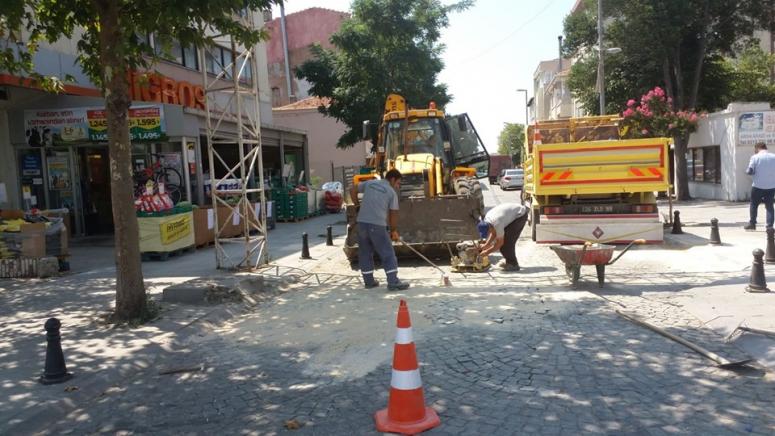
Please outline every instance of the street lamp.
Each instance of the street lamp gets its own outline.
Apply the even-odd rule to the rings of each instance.
[[[528,111],[528,90],[526,89],[517,89],[517,92],[524,92],[525,94],[525,128],[526,130],[529,122]]]

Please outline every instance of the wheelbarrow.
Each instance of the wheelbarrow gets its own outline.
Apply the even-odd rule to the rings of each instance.
[[[605,267],[614,263],[635,244],[644,244],[645,240],[639,239],[631,242],[611,261],[616,246],[611,245],[588,242],[581,246],[577,245],[555,245],[550,247],[564,263],[566,272],[571,284],[575,286],[578,282],[580,275],[580,269],[582,265],[595,265],[597,271],[597,275],[599,286],[603,288],[605,276]]]

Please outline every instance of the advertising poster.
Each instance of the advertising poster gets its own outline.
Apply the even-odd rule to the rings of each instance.
[[[25,136],[28,145],[34,147],[45,147],[67,143],[88,140],[87,134],[88,128],[85,109],[81,108],[73,109],[49,110],[25,110]]]
[[[41,176],[41,160],[39,154],[25,154],[22,158],[22,176],[32,177],[33,176]]]
[[[28,110],[24,112],[25,124],[25,134],[27,145],[34,147],[43,147],[88,141],[103,142],[107,140],[107,120],[104,108],[74,108],[70,109],[46,110]],[[166,138],[166,126],[164,121],[163,110],[162,106],[143,106],[129,108],[130,137],[131,141],[147,141],[160,140]]]
[[[163,109],[159,106],[129,108],[130,141],[148,141],[164,139],[166,136],[166,127],[163,118]],[[87,111],[88,125],[88,136],[91,141],[107,141],[107,117],[104,109],[92,109]]]
[[[179,240],[191,233],[192,229],[192,225],[191,214],[180,214],[164,221],[160,225],[160,229],[161,241],[163,245],[167,245]]]
[[[71,184],[69,162],[68,158],[65,156],[55,156],[47,158],[47,163],[49,183],[49,188],[52,190],[71,190]]]
[[[764,142],[768,145],[775,145],[775,111],[765,111],[761,112],[742,113],[739,119],[739,137],[738,146],[752,146],[759,142]]]

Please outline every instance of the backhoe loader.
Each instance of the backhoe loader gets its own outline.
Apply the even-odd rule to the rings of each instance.
[[[368,173],[355,175],[352,182],[355,186],[363,181],[380,178],[387,171],[394,168],[403,173],[399,196],[399,232],[403,240],[413,248],[426,256],[439,257],[451,256],[458,242],[479,238],[476,225],[484,211],[482,189],[478,179],[488,177],[489,156],[467,114],[447,116],[431,102],[425,109],[411,109],[401,95],[390,94],[386,101],[383,117],[378,126],[375,142],[375,153]],[[356,261],[358,256],[357,209],[351,202],[347,206],[347,235],[344,251],[350,261]],[[414,256],[413,251],[400,244],[394,244],[398,257]],[[364,139],[371,139],[369,121],[364,121]]]

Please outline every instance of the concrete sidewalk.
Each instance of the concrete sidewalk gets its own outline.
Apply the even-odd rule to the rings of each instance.
[[[750,271],[753,259],[752,251],[756,249],[766,250],[766,234],[764,224],[758,224],[756,232],[743,230],[749,219],[749,203],[696,200],[674,204],[674,209],[679,210],[684,234],[674,235],[667,230],[665,236],[667,246],[686,248],[687,254],[686,265],[698,262],[717,263],[717,267],[729,272],[725,279],[677,292],[670,300],[673,304],[678,304],[700,320],[705,326],[714,330],[722,337],[729,335],[741,323],[750,327],[775,332],[775,293],[754,294],[746,292],[745,288],[750,278]],[[775,339],[764,336],[747,333],[731,341],[763,365],[775,371]],[[718,218],[722,246],[709,245],[710,227],[710,218]],[[775,282],[775,266],[765,264],[765,275],[769,283]],[[763,223],[765,215],[764,207],[760,207],[759,222]],[[660,209],[666,210],[666,204],[661,204]]]

